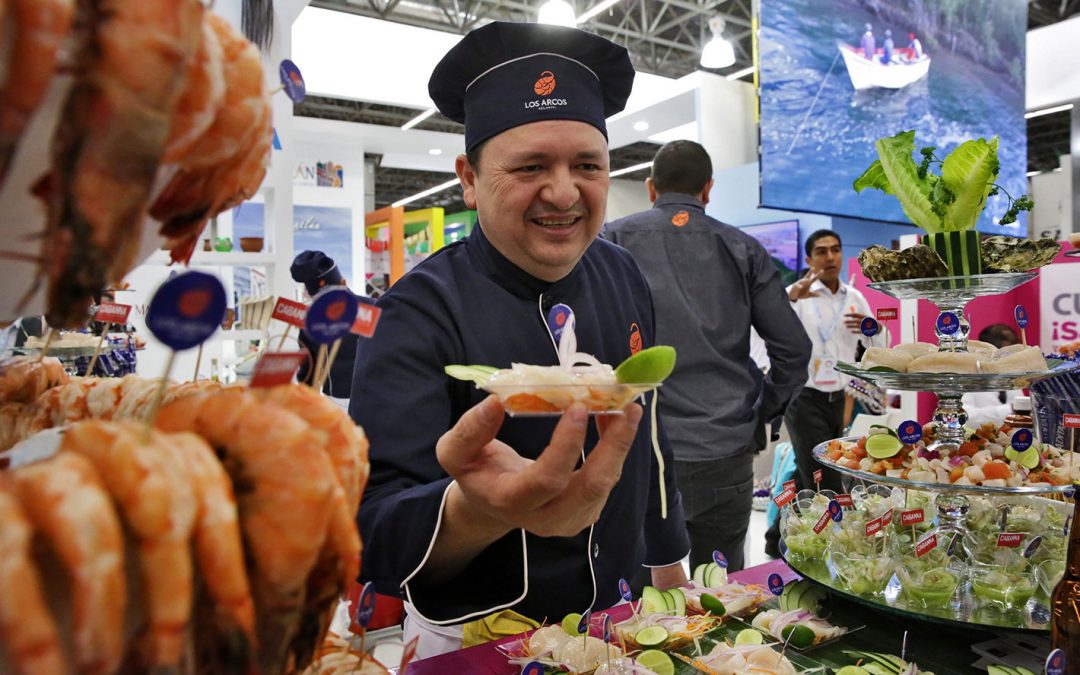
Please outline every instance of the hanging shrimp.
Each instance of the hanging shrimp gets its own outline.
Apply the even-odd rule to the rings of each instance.
[[[18,500],[12,491],[10,479],[0,476],[0,643],[9,660],[7,664],[0,662],[0,671],[28,675],[34,673],[59,673],[67,671],[55,622],[44,600],[42,583],[31,553],[32,528]]]
[[[89,461],[74,453],[59,453],[50,459],[21,467],[12,472],[17,493],[31,523],[57,557],[69,579],[72,610],[72,651],[77,671],[84,673],[112,673],[119,666],[123,653],[123,629],[126,586],[123,567],[124,555],[122,530],[115,511],[100,479]]]
[[[0,363],[0,402],[12,402],[29,403],[35,400],[47,389],[64,384],[70,379],[60,360],[50,357],[42,359],[35,357],[27,356],[13,358]]]
[[[207,14],[203,21],[199,46],[187,78],[187,83],[173,116],[170,132],[162,162],[170,163],[185,155],[191,147],[213,123],[225,100],[225,83],[222,45]]]
[[[68,38],[75,9],[75,0],[6,0],[9,4],[7,10],[13,22],[10,47],[10,56],[6,66],[7,77],[0,89],[0,186],[2,186],[19,141],[31,117],[42,101],[53,75],[62,46]]]

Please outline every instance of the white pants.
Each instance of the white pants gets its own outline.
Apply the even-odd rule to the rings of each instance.
[[[406,645],[414,637],[419,636],[416,658],[422,659],[462,649],[463,633],[461,625],[441,626],[432,624],[422,619],[416,613],[411,611],[411,605],[405,604],[406,615],[403,627],[403,641]]]

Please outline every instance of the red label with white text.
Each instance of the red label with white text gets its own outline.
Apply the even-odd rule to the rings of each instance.
[[[1024,537],[1024,533],[999,533],[997,540],[997,547],[1003,547],[1014,548],[1019,547],[1022,542]]]
[[[841,507],[848,508],[853,508],[854,506],[852,496],[849,494],[838,494],[835,499],[839,503]]]
[[[813,528],[815,534],[819,534],[825,529],[826,525],[830,519],[830,513],[826,510],[818,520]]]
[[[923,509],[918,509],[914,510],[901,512],[901,525],[913,525],[923,523],[925,518]]]
[[[1063,426],[1067,428],[1080,428],[1080,414],[1063,414]]]
[[[892,523],[893,517],[893,512],[890,508],[889,510],[885,511],[881,517],[882,523],[883,526],[887,526]]]
[[[132,306],[128,305],[106,302],[102,302],[97,308],[94,317],[95,321],[112,324],[126,324]]]
[[[937,543],[936,534],[932,534],[916,543],[915,548],[916,556],[921,557],[937,547]]]
[[[876,310],[876,317],[878,321],[896,319],[898,315],[898,312],[896,308],[881,308]]]
[[[786,488],[779,494],[773,498],[773,500],[777,507],[782,507],[794,500],[796,493],[793,488]]]
[[[823,470],[819,469],[814,471],[813,475],[813,479],[815,483],[820,483],[822,479],[822,471]]]
[[[381,312],[381,308],[360,302],[357,307],[357,315],[351,329],[352,333],[365,337],[372,337],[374,333]]]
[[[304,352],[270,352],[263,355],[255,365],[250,388],[271,387],[290,383],[302,362],[308,357]]]
[[[783,491],[789,489],[794,490],[796,486],[796,479],[790,479],[792,480],[785,481],[782,486]]]
[[[866,523],[865,528],[865,533],[867,537],[872,536],[878,532],[882,529],[882,520],[880,517],[872,520]]]
[[[279,297],[276,302],[272,313],[272,318],[286,323],[299,328],[303,328],[307,310],[307,305],[283,297]]]

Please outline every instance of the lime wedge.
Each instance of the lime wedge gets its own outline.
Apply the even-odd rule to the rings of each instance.
[[[793,625],[785,626],[781,632],[781,637],[790,645],[796,648],[801,649],[811,646],[814,642],[815,638],[815,633],[808,627],[803,625],[795,624]]]
[[[622,362],[614,371],[616,378],[620,383],[629,384],[651,384],[660,383],[670,375],[675,365],[676,353],[673,347],[661,345],[645,349],[631,356]]]
[[[1039,465],[1041,458],[1038,452],[1034,446],[1033,446],[1018,454],[1018,458],[1015,460],[1022,466],[1030,470],[1035,468]]]
[[[903,442],[894,436],[887,434],[876,434],[868,437],[865,446],[866,454],[875,459],[886,459],[894,456],[903,448]]]
[[[669,634],[667,630],[661,626],[655,625],[641,629],[635,636],[634,639],[637,644],[643,648],[647,649],[654,648],[661,646],[667,641]]]
[[[726,609],[723,603],[715,596],[706,593],[701,595],[700,600],[701,607],[706,612],[718,616],[722,616],[726,613]]]
[[[743,629],[737,634],[734,642],[738,645],[748,644],[755,645],[762,644],[764,643],[764,639],[761,633],[758,630],[752,629]]]
[[[578,631],[578,626],[581,619],[581,614],[577,613],[571,613],[566,615],[562,621],[561,626],[564,632],[572,636],[577,636],[581,634]]]
[[[674,675],[675,671],[674,663],[670,656],[663,652],[655,649],[651,649],[642,652],[636,658],[636,664],[651,671],[659,675]]]

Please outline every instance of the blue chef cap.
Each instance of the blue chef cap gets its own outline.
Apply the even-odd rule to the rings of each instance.
[[[309,251],[305,250],[296,256],[290,268],[290,272],[294,281],[304,284],[309,295],[314,296],[324,287],[339,284],[343,278],[333,259],[329,257],[320,251]]]
[[[593,125],[607,137],[605,119],[623,110],[632,87],[634,70],[625,48],[597,35],[573,28],[531,23],[494,22],[469,33],[447,53],[436,67],[429,82],[429,93],[438,108],[446,117],[464,124],[467,150],[508,129],[533,122],[554,119],[581,121]]]

